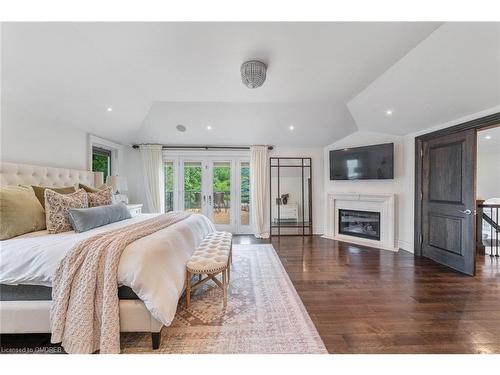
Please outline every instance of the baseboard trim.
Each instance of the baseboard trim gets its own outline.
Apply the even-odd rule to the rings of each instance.
[[[397,243],[399,248],[405,251],[409,252],[413,254],[414,252],[414,246],[413,242],[404,241],[402,240],[398,240]]]

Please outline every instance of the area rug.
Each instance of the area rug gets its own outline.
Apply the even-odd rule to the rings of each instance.
[[[185,298],[181,298],[175,318],[170,327],[163,327],[161,334],[161,347],[157,350],[152,350],[150,334],[130,333],[121,333],[122,353],[157,353],[161,354],[234,353],[308,353],[313,354],[328,353],[316,329],[271,244],[265,245],[233,245],[233,260],[227,310],[223,311],[222,300],[222,290],[209,282],[194,292],[189,310],[185,305]]]

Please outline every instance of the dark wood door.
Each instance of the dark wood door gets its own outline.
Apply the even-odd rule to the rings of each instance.
[[[472,129],[448,135],[442,135],[422,142],[422,247],[422,255],[437,262],[469,275],[475,274],[475,167],[476,141],[475,130]]]

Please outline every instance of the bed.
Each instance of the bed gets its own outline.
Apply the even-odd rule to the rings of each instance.
[[[138,240],[127,246],[120,259],[118,275],[120,306],[120,331],[125,332],[151,332],[153,347],[159,347],[159,334],[163,325],[169,326],[176,312],[178,300],[184,290],[185,276],[185,266],[197,246],[206,235],[215,230],[213,224],[203,215],[193,214],[186,219]],[[90,230],[82,233],[68,232],[57,234],[49,234],[45,231],[33,232],[0,242],[0,333],[50,333],[51,278],[58,264],[68,251],[78,242],[95,234],[114,229],[150,218],[149,214],[142,214],[126,220]],[[59,187],[82,183],[94,187],[94,172],[58,168],[51,168],[9,163],[0,163],[0,185],[28,184]]]

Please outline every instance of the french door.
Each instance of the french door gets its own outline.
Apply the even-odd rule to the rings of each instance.
[[[212,156],[198,155],[183,155],[179,156],[167,156],[164,161],[165,167],[165,205],[166,211],[181,210],[202,214],[208,217],[215,225],[217,229],[237,233],[251,233],[249,191],[249,160],[243,157]]]

